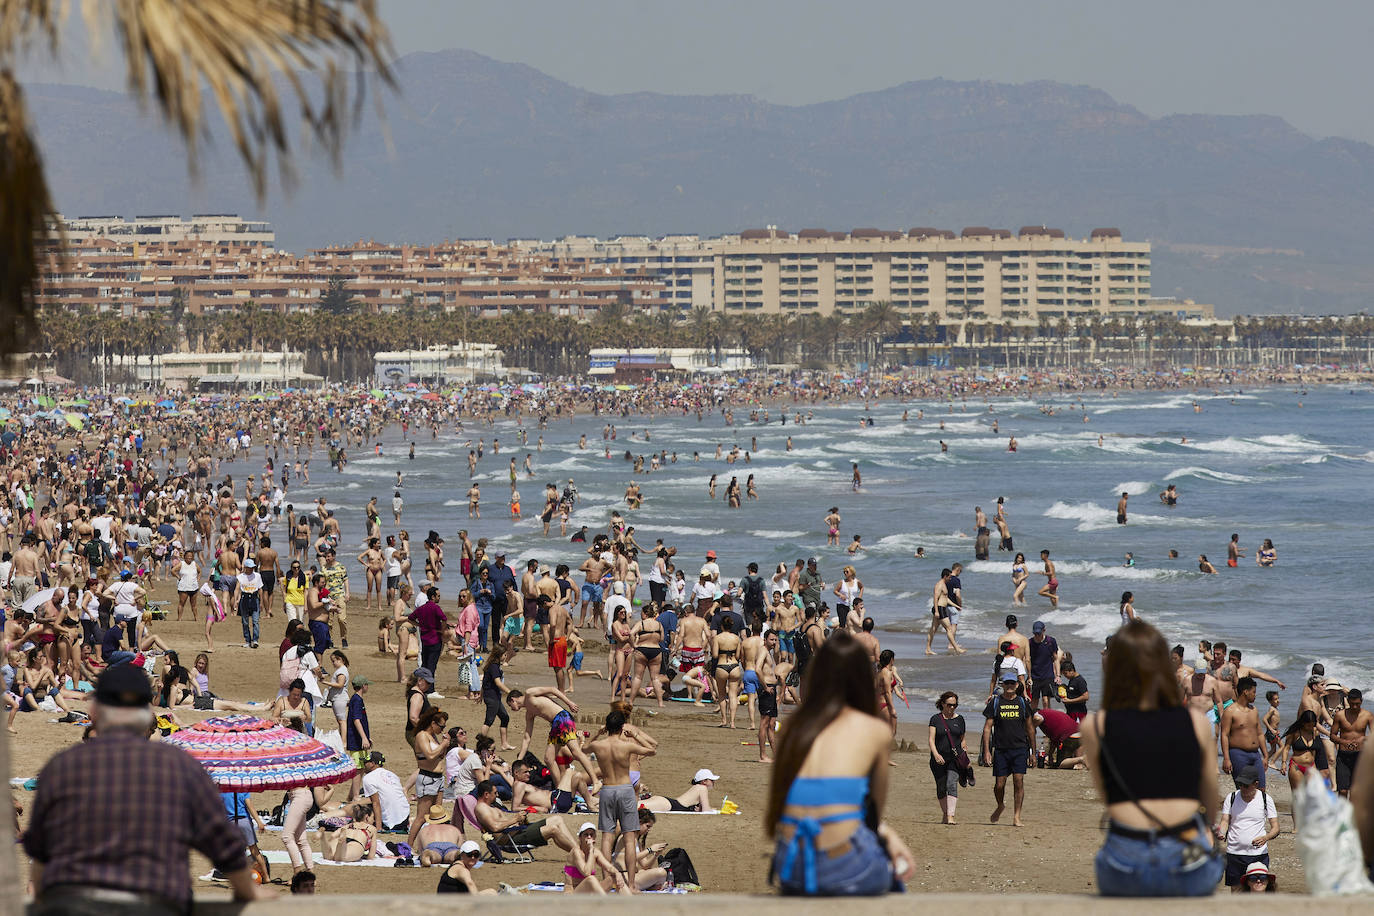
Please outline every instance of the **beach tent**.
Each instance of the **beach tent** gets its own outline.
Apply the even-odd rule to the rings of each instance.
[[[199,761],[222,792],[260,792],[329,785],[350,782],[359,772],[351,759],[314,738],[263,719],[246,715],[232,715],[211,718],[161,739],[180,748]]]

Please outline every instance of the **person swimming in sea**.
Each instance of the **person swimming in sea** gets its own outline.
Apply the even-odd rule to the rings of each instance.
[[[1160,501],[1165,505],[1172,508],[1176,506],[1178,501],[1179,495],[1175,485],[1169,484],[1166,489],[1159,494]]]

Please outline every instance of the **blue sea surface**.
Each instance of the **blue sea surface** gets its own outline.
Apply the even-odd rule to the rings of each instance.
[[[530,557],[577,566],[586,555],[564,538],[543,538],[539,518],[544,483],[575,479],[582,495],[572,523],[604,529],[614,508],[626,516],[642,546],[664,537],[691,578],[708,548],[717,550],[724,575],[737,580],[753,560],[764,570],[816,554],[827,582],[838,580],[853,533],[867,548],[853,560],[883,644],[897,651],[914,718],[924,719],[930,706],[916,702],[951,688],[981,699],[991,672],[990,650],[1008,612],[1019,614],[1023,633],[1041,619],[1094,686],[1100,682],[1099,649],[1118,624],[1121,592],[1134,591],[1136,611],[1196,660],[1198,639],[1222,640],[1244,652],[1244,662],[1285,681],[1284,719],[1291,717],[1305,672],[1316,661],[1347,687],[1374,688],[1368,536],[1374,478],[1374,391],[1333,386],[1308,389],[1278,387],[1210,392],[1082,392],[1041,398],[822,405],[805,425],[781,424],[775,407],[769,423],[749,422],[747,409],[736,408],[733,428],[719,415],[551,419],[545,431],[527,417],[528,445],[520,448],[513,418],[463,433],[420,431],[413,462],[397,430],[389,431],[383,457],[367,453],[336,474],[317,449],[310,486],[292,486],[287,499],[300,507],[323,495],[338,512],[347,542],[362,536],[364,503],[375,494],[390,534],[390,499],[397,470],[405,473],[403,523],[416,547],[430,528],[447,537],[449,579],[458,579],[456,531],[462,527],[506,549],[515,567]],[[1004,496],[1016,549],[1025,552],[1034,573],[1043,547],[1058,564],[1060,608],[1033,594],[1045,580],[1033,573],[1024,610],[1011,606],[1010,554],[998,553],[995,527],[990,560],[974,561],[974,505],[992,516],[998,496]],[[973,651],[961,657],[923,655],[931,592],[942,567],[958,560],[965,564],[960,640]],[[488,446],[476,477],[483,487],[483,520],[468,523],[466,498],[468,435]],[[535,478],[519,477],[525,519],[510,520],[508,458],[528,454],[534,454]],[[732,511],[723,502],[727,482],[754,474],[760,498]],[[647,455],[659,448],[678,458],[658,472],[633,475],[624,452]],[[827,547],[823,518],[832,504],[842,513],[841,547]],[[1252,556],[1264,537],[1273,539],[1280,560],[1275,568],[1258,568]],[[1248,555],[1235,570],[1225,567],[1226,544],[1234,531]],[[647,497],[640,511],[628,511],[622,493],[633,477]],[[715,460],[716,445],[750,451],[750,463]],[[1122,490],[1131,494],[1128,525],[1116,525],[1114,508]],[[1170,510],[1156,497],[1169,483],[1178,486],[1179,503]],[[602,427],[615,420],[618,436],[605,458]],[[1221,572],[1213,577],[1198,572],[1197,555],[1206,554]],[[858,462],[864,481],[859,493],[851,490],[851,462]],[[719,474],[716,501],[707,497],[707,480]],[[1007,451],[1008,435],[1017,437],[1018,452]],[[912,558],[921,545],[929,559]]]

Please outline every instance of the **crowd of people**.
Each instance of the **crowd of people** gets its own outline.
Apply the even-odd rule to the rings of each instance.
[[[556,846],[564,892],[629,893],[695,886],[690,852],[648,840],[659,815],[720,810],[711,760],[683,789],[651,790],[643,766],[663,751],[649,724],[672,701],[715,710],[703,727],[748,728],[759,764],[772,766],[765,826],[776,842],[772,873],[786,894],[874,894],[901,887],[915,865],[912,853],[883,818],[899,702],[910,706],[894,652],[883,647],[854,560],[865,548],[855,535],[839,568],[816,556],[771,568],[638,535],[629,520],[643,495],[633,483],[605,529],[574,531],[557,563],[533,556],[510,565],[504,547],[482,536],[479,487],[468,490],[469,526],[452,543],[431,529],[417,546],[406,529],[399,471],[388,529],[375,497],[351,525],[323,497],[299,508],[288,496],[319,449],[336,469],[395,427],[408,442],[525,411],[522,396],[398,404],[356,394],[334,400],[221,401],[212,409],[118,414],[93,438],[38,424],[1,443],[8,473],[0,530],[6,552],[5,693],[10,733],[24,739],[23,714],[45,709],[87,727],[86,742],[56,755],[43,772],[24,838],[38,899],[168,908],[190,898],[187,879],[104,870],[61,826],[86,799],[57,796],[69,774],[97,772],[126,787],[171,752],[129,738],[177,729],[204,713],[250,712],[313,736],[352,757],[359,776],[339,787],[294,790],[273,813],[301,893],[317,884],[310,829],[318,830],[320,857],[338,862],[384,857],[440,869],[439,892],[495,893],[473,868]],[[1094,690],[1041,620],[1025,636],[1015,613],[993,646],[987,693],[966,698],[982,711],[974,750],[956,691],[941,691],[924,735],[942,823],[955,826],[959,792],[976,786],[979,764],[992,769],[993,823],[1024,824],[1028,769],[1090,770],[1112,824],[1096,865],[1103,894],[1209,893],[1220,880],[1245,891],[1276,886],[1265,850],[1279,828],[1265,773],[1276,768],[1296,785],[1311,769],[1348,794],[1372,720],[1359,695],[1314,672],[1286,729],[1277,692],[1256,709],[1256,681],[1285,686],[1218,642],[1192,667],[1135,613],[1127,592],[1119,631],[1103,653],[1103,683]],[[247,798],[228,793],[207,812],[206,780],[183,766],[173,782],[188,828],[157,851],[174,864],[187,846],[206,853],[239,896],[254,896],[268,870],[258,845],[262,818]],[[643,412],[767,411],[762,391],[746,385],[727,396],[676,387],[601,394],[576,387],[539,402],[539,444],[549,416]],[[361,622],[403,687],[405,743],[415,759],[392,769],[369,722],[372,682],[348,656],[372,648]],[[933,585],[926,654],[942,632],[952,655],[972,649],[957,638],[964,597],[960,563],[950,563]],[[212,663],[230,642],[249,652],[265,687],[251,698],[225,698],[211,688]],[[1022,607],[1030,570],[999,498],[992,520],[975,510],[976,549],[986,556],[992,527],[1013,560],[1013,606]],[[861,396],[958,395],[987,387],[961,378],[863,382]],[[563,534],[580,497],[573,479],[547,483],[541,515],[546,536],[556,518]],[[189,667],[156,624],[172,614],[204,626]],[[470,461],[509,462],[512,516],[520,516],[517,461],[479,435]],[[853,387],[815,380],[788,394],[793,404],[855,394]],[[1040,594],[1057,608],[1058,570],[1045,549]],[[1074,376],[1049,383],[1073,390],[1135,379]],[[730,506],[757,495],[752,479],[724,488]],[[828,546],[841,546],[838,505],[823,517]],[[542,655],[550,684],[533,684],[532,654]],[[269,656],[277,620],[285,630],[274,663]],[[239,617],[229,643],[218,625]],[[133,898],[83,894],[87,885]],[[1223,798],[1217,769],[1235,782]]]

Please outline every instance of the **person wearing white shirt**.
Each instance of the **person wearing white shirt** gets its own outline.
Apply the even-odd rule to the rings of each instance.
[[[260,593],[263,586],[262,580],[256,569],[256,561],[251,557],[243,561],[243,571],[236,576],[231,603],[237,610],[240,617],[245,641],[245,647],[258,648],[259,630],[259,621],[261,608]]]
[[[1266,844],[1279,834],[1278,816],[1273,798],[1258,787],[1259,770],[1248,765],[1235,774],[1234,779],[1237,789],[1224,799],[1217,828],[1217,837],[1226,843],[1225,883],[1233,893],[1243,890],[1246,869],[1255,862],[1263,863],[1267,867],[1270,862]]]
[[[386,829],[396,831],[409,830],[410,805],[397,774],[384,768],[385,758],[381,752],[371,750],[363,763],[362,795],[371,801],[373,822],[378,829]]]

